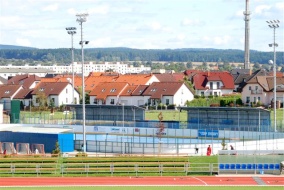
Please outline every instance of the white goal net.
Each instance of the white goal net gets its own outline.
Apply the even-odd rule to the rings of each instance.
[[[30,146],[29,143],[18,143],[17,142],[16,147],[17,154],[31,154]]]

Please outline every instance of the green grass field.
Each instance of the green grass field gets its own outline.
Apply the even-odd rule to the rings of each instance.
[[[67,188],[73,190],[91,190],[95,189],[106,190],[145,190],[146,187],[147,189],[148,190],[186,190],[235,190],[283,190],[283,187],[279,187],[259,186],[214,186],[210,187],[196,186],[146,186],[148,187],[142,186],[92,186],[94,187],[87,186],[89,187],[83,186],[79,186],[73,187],[69,186],[67,187],[8,187],[3,188],[5,187],[0,188],[0,189],[15,190],[20,190],[24,189],[28,190],[61,190],[65,188]]]

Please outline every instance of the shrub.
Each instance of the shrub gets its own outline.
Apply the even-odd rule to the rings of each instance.
[[[87,157],[88,156],[87,153],[81,152],[78,153],[74,156],[77,157]]]

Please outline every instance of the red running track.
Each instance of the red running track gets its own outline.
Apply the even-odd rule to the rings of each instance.
[[[208,177],[202,176],[194,177],[16,177],[0,178],[0,187],[7,186],[180,186],[221,186],[254,186],[261,185],[256,182],[252,176],[241,177],[229,176],[210,176]],[[280,176],[267,177],[259,177],[265,185],[270,186],[284,186],[284,177]]]

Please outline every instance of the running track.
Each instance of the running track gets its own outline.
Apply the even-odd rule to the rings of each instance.
[[[264,186],[284,186],[284,176],[231,176],[199,176],[193,177],[194,176],[190,177],[55,177],[14,177],[0,178],[0,187],[6,186],[14,186],[12,187],[21,186],[180,186],[234,186]]]

